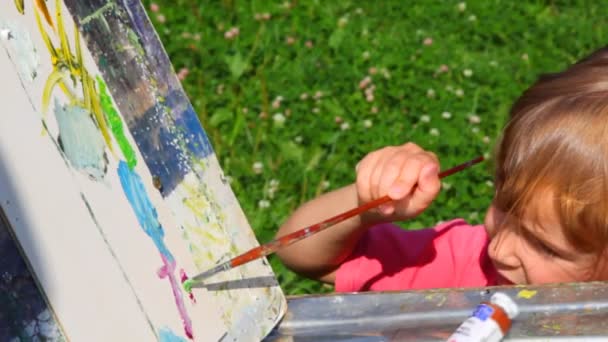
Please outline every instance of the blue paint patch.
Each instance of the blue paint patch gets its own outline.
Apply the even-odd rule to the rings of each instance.
[[[204,158],[213,153],[213,150],[210,142],[205,132],[202,127],[197,115],[193,108],[185,96],[183,92],[173,90],[165,100],[168,107],[178,109],[179,113],[175,118],[176,126],[183,130],[181,134],[186,143],[186,146],[191,153],[200,158]]]
[[[164,231],[158,220],[157,212],[149,198],[140,176],[129,168],[127,163],[121,160],[118,167],[118,172],[123,190],[135,213],[141,227],[144,231],[153,241],[160,253],[170,262],[174,262],[174,258],[163,241],[164,237]]]
[[[168,328],[162,328],[158,331],[159,341],[160,342],[185,342],[188,341],[184,338],[175,334]]]
[[[477,318],[481,320],[481,321],[485,321],[486,320],[493,315],[494,311],[494,309],[486,304],[482,304],[478,305],[472,316]]]
[[[165,103],[156,103],[154,107],[147,110],[143,115],[136,118],[133,123],[129,125],[132,134],[152,175],[159,178],[162,196],[167,196],[179,184],[186,174],[190,172],[192,163],[208,156],[214,152],[211,145],[199,121],[197,116],[185,95],[182,91],[173,90],[165,99]],[[167,113],[168,109],[172,113]]]
[[[105,142],[98,128],[92,118],[90,112],[83,108],[75,105],[61,105],[56,98],[53,107],[59,130],[59,141],[60,145],[71,165],[75,168],[84,172],[96,180],[101,180],[104,176],[107,169],[107,162],[105,154]]]

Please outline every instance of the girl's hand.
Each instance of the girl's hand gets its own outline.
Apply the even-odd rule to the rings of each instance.
[[[439,164],[437,157],[432,153],[424,150],[412,142],[399,146],[391,146],[369,153],[356,166],[357,175],[356,186],[359,203],[361,205],[386,195],[394,200],[379,207],[371,220],[376,221],[399,221],[413,218],[427,208],[437,195],[440,189],[440,181],[438,176]]]

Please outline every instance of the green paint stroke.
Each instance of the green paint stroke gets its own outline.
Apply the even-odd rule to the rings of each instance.
[[[184,280],[183,285],[184,289],[189,293],[193,292],[192,291],[192,288],[195,283],[195,282],[190,279],[189,279],[185,281]]]
[[[110,126],[113,134],[116,139],[130,169],[133,169],[137,163],[137,159],[133,148],[125,136],[123,125],[121,118],[114,106],[111,97],[108,92],[107,87],[100,75],[96,77],[99,89],[100,100],[103,111]]]

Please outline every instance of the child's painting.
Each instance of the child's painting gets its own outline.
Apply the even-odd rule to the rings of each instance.
[[[287,304],[269,265],[263,259],[210,278],[207,285],[186,293],[182,285],[185,280],[258,244],[221,169],[206,136],[139,1],[131,1],[17,0],[0,2],[0,165],[0,202],[4,218],[49,308],[45,313],[55,330],[48,328],[50,335],[76,341],[207,341],[261,340],[283,316]],[[16,331],[14,338],[28,333]]]

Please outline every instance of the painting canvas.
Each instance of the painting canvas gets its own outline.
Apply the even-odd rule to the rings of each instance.
[[[220,167],[209,142],[139,1],[16,0],[0,2],[0,99],[0,212],[47,307],[36,319],[47,322],[46,335],[66,340],[204,341],[261,340],[282,317],[287,303],[265,258],[211,278],[206,285],[187,293],[181,284],[191,276],[259,245]],[[22,325],[30,331],[12,331],[13,337],[24,336],[35,330],[26,322]],[[7,272],[4,280],[15,278]]]

